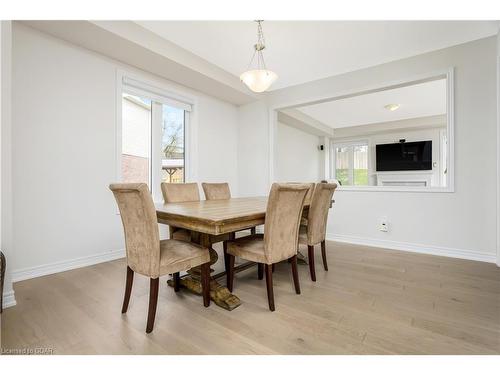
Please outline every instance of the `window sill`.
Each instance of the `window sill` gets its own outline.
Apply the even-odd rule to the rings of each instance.
[[[372,192],[401,192],[424,193],[454,193],[454,188],[450,187],[434,187],[428,188],[405,186],[339,186],[336,191],[349,191]]]

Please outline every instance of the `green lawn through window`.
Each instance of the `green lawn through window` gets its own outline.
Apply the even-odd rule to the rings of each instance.
[[[366,169],[355,169],[354,172],[354,185],[368,185],[368,170]],[[336,179],[340,181],[342,185],[350,185],[348,175],[349,177],[348,169],[336,169]]]

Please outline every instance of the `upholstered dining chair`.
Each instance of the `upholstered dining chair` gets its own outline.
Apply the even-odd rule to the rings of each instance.
[[[231,195],[230,188],[228,183],[202,183],[202,187],[205,195],[206,200],[221,200],[230,199]],[[227,240],[231,240],[235,238],[235,233],[230,233],[227,235],[217,236],[213,242],[218,242],[223,241],[224,260],[227,261]],[[252,227],[250,230],[250,234],[253,235],[256,233],[256,228]]]
[[[228,183],[202,183],[202,187],[207,200],[220,200],[231,199],[231,194],[230,189]]]
[[[315,185],[315,183],[287,182],[287,184],[305,184],[309,186],[304,202],[304,204],[310,204],[312,196],[314,191]],[[303,211],[301,221],[301,225],[307,225],[307,211]]]
[[[125,294],[122,309],[122,314],[127,312],[133,281],[134,272],[150,278],[149,307],[146,332],[150,333],[153,329],[156,312],[159,286],[159,276],[174,274],[174,280],[178,279],[179,272],[201,265],[201,274],[204,306],[209,306],[210,302],[209,290],[210,260],[208,251],[198,245],[178,240],[160,240],[155,207],[147,185],[143,183],[119,183],[108,186],[114,195],[119,208],[124,229],[126,249],[127,271]]]
[[[269,309],[275,311],[272,275],[272,265],[287,259],[291,259],[292,274],[296,293],[300,295],[300,287],[297,269],[297,245],[300,221],[305,197],[309,186],[296,184],[280,184],[274,183],[269,195],[264,226],[264,234],[257,234],[239,238],[228,242],[227,257],[227,286],[229,290],[233,291],[234,269],[234,262],[235,256],[258,263],[259,271],[259,279],[262,279],[263,267],[265,268],[266,281]]]
[[[318,183],[315,187],[310,203],[306,225],[301,225],[299,232],[299,244],[308,245],[308,261],[310,270],[310,274],[312,281],[316,281],[314,254],[314,246],[321,243],[322,256],[324,268],[328,272],[328,268],[326,256],[326,246],[325,242],[327,219],[332,197],[337,186],[336,184],[322,183]]]
[[[200,201],[200,197],[198,185],[197,183],[168,183],[162,182],[161,187],[162,193],[165,203],[178,203],[187,202]],[[169,227],[170,233],[170,238],[189,242],[193,240],[191,232],[188,230],[180,228],[175,228]]]

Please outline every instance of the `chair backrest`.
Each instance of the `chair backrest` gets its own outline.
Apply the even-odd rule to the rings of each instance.
[[[316,185],[309,208],[307,231],[308,244],[313,245],[317,244],[325,240],[328,214],[332,198],[337,185],[328,183],[320,183]]]
[[[161,183],[161,188],[163,196],[165,203],[175,203],[195,201],[199,201],[200,199],[198,184],[196,183]]]
[[[202,188],[203,188],[206,200],[218,200],[231,199],[231,194],[230,189],[228,183],[202,183]]]
[[[270,263],[275,263],[282,260],[288,259],[297,253],[299,226],[304,202],[307,191],[311,186],[307,184],[280,184],[274,183],[271,188],[267,205],[264,230],[265,256]]]
[[[152,198],[147,185],[143,183],[119,183],[108,186],[114,195],[118,205],[124,229],[127,261],[128,266],[134,271],[149,277],[155,278],[159,276],[160,260],[160,243],[156,212]]]
[[[302,182],[304,183],[298,182],[287,182],[287,184],[298,185],[307,185],[309,188],[306,195],[304,202],[304,204],[310,204],[314,190],[316,184],[314,183],[308,183]]]

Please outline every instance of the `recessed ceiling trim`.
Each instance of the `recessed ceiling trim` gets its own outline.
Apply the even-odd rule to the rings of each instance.
[[[447,78],[449,73],[454,69],[452,68],[444,71],[442,70],[428,74],[420,75],[416,77],[396,81],[381,85],[377,85],[373,87],[364,88],[357,90],[349,90],[348,92],[326,97],[324,96],[304,102],[295,102],[279,106],[274,108],[276,110],[280,110],[296,108],[312,105],[320,104],[333,101],[351,98],[368,94],[371,94],[383,91],[401,88],[418,84],[435,81]]]

